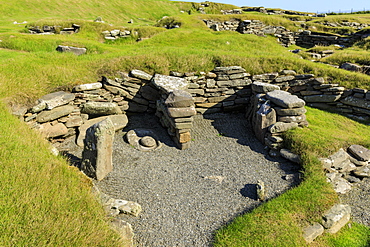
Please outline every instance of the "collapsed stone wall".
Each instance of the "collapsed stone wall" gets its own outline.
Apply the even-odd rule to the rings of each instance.
[[[285,46],[296,45],[303,47],[312,47],[316,45],[326,46],[337,45],[344,47],[352,46],[356,42],[370,36],[370,30],[363,30],[353,34],[344,36],[314,32],[308,30],[304,30],[297,32],[293,32],[281,26],[274,26],[266,25],[258,20],[242,20],[232,19],[227,21],[203,20],[208,27],[215,31],[236,31],[245,34],[254,34],[259,36],[263,36],[268,34],[273,35],[278,38],[278,42]]]

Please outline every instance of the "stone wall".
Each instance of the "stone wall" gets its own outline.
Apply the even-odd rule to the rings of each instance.
[[[278,38],[278,42],[285,46],[288,46],[296,44],[303,47],[312,47],[316,45],[324,46],[335,45],[339,45],[343,47],[347,47],[353,45],[355,42],[370,36],[370,31],[365,29],[353,34],[342,36],[338,35],[315,32],[307,30],[297,32],[293,32],[281,26],[274,26],[266,25],[258,20],[244,20],[232,19],[227,21],[203,20],[209,28],[215,31],[236,31],[245,34],[254,34],[260,36],[269,35],[267,34],[273,35]]]
[[[104,77],[100,82],[81,85],[75,87],[72,92],[58,92],[46,95],[39,99],[36,105],[26,111],[22,118],[32,127],[39,130],[41,134],[56,143],[62,142],[66,139],[75,139],[79,146],[83,146],[86,130],[94,124],[109,116],[113,122],[116,131],[123,128],[127,123],[126,113],[156,113],[179,148],[183,149],[189,147],[191,139],[192,119],[193,114],[205,114],[223,112],[247,112],[248,121],[252,121],[252,125],[259,140],[274,150],[279,150],[282,146],[281,132],[294,127],[308,125],[305,116],[304,103],[313,107],[338,112],[354,118],[365,120],[370,120],[370,92],[364,89],[346,89],[336,84],[328,83],[322,78],[316,78],[311,74],[297,75],[295,71],[285,70],[278,73],[269,73],[252,76],[239,66],[217,67],[211,72],[202,72],[198,75],[187,73],[171,72],[171,76],[157,74],[153,76],[142,71],[134,70],[127,74],[121,72],[121,78],[111,79]]]

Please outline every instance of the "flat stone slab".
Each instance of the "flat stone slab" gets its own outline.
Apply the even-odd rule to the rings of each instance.
[[[90,83],[86,84],[78,85],[74,87],[73,91],[77,92],[84,91],[94,90],[102,88],[103,84],[99,82],[97,83]]]
[[[370,159],[370,150],[360,145],[351,145],[348,149],[348,150],[354,157],[360,161],[369,161]]]
[[[357,107],[362,108],[369,110],[370,110],[370,101],[369,101],[365,99],[358,98],[350,96],[340,101],[344,104]]]
[[[276,91],[268,92],[266,95],[267,99],[279,106],[283,107],[284,108],[300,108],[304,106],[305,105],[305,101],[301,99],[296,96],[291,94],[288,92],[280,90],[274,90]]]
[[[77,140],[77,145],[81,147],[85,146],[84,145],[84,141],[86,134],[87,129],[94,125],[95,124],[104,120],[109,117],[113,124],[115,132],[116,131],[123,129],[127,124],[128,123],[128,119],[126,115],[124,114],[121,114],[117,115],[113,115],[100,117],[91,119],[87,121],[82,125],[80,126],[79,130],[79,134]]]
[[[76,55],[81,55],[86,53],[87,51],[87,49],[85,48],[81,48],[69,46],[65,46],[59,45],[56,49],[57,51],[62,52],[67,52],[72,53]]]
[[[317,223],[314,223],[316,224],[307,227],[303,229],[303,236],[306,241],[306,242],[310,243],[314,241],[313,240],[324,233],[324,228],[321,224]]]
[[[139,70],[132,70],[130,73],[130,75],[136,78],[145,80],[149,81],[151,80],[153,76],[143,71]]]
[[[270,92],[276,90],[280,90],[280,88],[279,86],[267,83],[259,82],[260,81],[256,81],[251,84],[252,86],[252,90],[258,93],[265,93]]]
[[[122,112],[118,105],[116,103],[104,102],[87,102],[81,106],[81,113],[83,113],[96,116],[101,116],[108,115],[121,114]]]
[[[181,90],[173,90],[169,95],[165,101],[165,104],[169,107],[187,107],[194,106],[194,101],[191,94],[185,91]]]
[[[298,127],[298,123],[292,123],[276,122],[276,123],[270,126],[269,129],[270,133],[279,133],[287,131],[291,129],[296,128]]]
[[[65,105],[74,100],[75,99],[75,95],[71,93],[62,91],[58,91],[60,92],[56,92],[45,95],[38,100],[39,103],[45,103],[47,109],[51,110],[52,109],[59,106]]]
[[[334,102],[340,99],[341,95],[311,95],[309,96],[304,96],[304,101],[308,102],[309,103],[327,103]]]
[[[36,120],[37,122],[42,123],[54,120],[67,115],[73,112],[75,108],[73,106],[69,105],[64,105],[66,106],[60,106],[48,111],[43,111],[39,114],[37,115]]]
[[[322,225],[326,228],[328,232],[333,234],[337,232],[349,221],[351,212],[351,209],[349,205],[337,204],[336,204],[323,215],[323,218]]]
[[[153,78],[151,80],[154,85],[159,89],[167,93],[169,93],[177,89],[180,90],[184,90],[188,89],[189,84],[186,79],[182,78],[164,75],[159,74],[155,74]]]

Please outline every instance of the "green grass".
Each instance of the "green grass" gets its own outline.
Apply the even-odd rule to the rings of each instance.
[[[150,73],[168,73],[172,70],[183,72],[211,71],[215,66],[241,65],[251,74],[258,74],[293,69],[300,73],[312,73],[349,88],[359,87],[370,89],[370,77],[361,74],[335,69],[327,65],[315,63],[302,59],[277,43],[274,37],[260,37],[232,32],[215,32],[206,27],[201,19],[216,19],[222,21],[232,18],[249,19],[258,19],[269,25],[281,25],[295,31],[298,27],[285,17],[252,13],[228,16],[219,14],[220,9],[236,9],[231,5],[213,4],[206,9],[207,15],[197,13],[198,4],[160,0],[114,0],[110,1],[84,0],[37,1],[19,0],[15,2],[0,0],[0,41],[0,100],[9,104],[32,105],[36,99],[47,93],[63,89],[68,90],[77,84],[95,82],[103,76],[114,77],[120,71],[140,69]],[[102,209],[90,194],[90,183],[76,170],[69,167],[66,160],[50,155],[47,143],[20,121],[13,117],[2,102],[0,106],[0,214],[2,220],[0,246],[116,246],[120,244],[115,233],[110,230]],[[337,200],[334,193],[326,182],[316,157],[327,155],[352,143],[360,144],[369,147],[369,127],[354,122],[340,116],[310,109],[307,115],[311,124],[309,128],[291,132],[288,137],[291,148],[303,155],[305,180],[300,186],[237,219],[217,234],[217,246],[266,246],[298,246],[301,241],[301,227],[319,220],[321,213]],[[368,239],[369,228],[353,223],[352,228],[341,231],[341,241],[335,236],[324,236],[317,242],[322,246],[334,246],[338,243],[352,243],[347,246],[359,246]],[[55,35],[41,36],[27,34],[25,25],[13,25],[14,21],[28,21],[28,25],[57,25],[68,28],[73,23],[81,25],[81,31],[73,35]],[[369,59],[367,55],[368,39],[352,48],[339,51],[326,61],[335,64],[347,61],[366,63]],[[138,33],[134,38],[105,42],[101,31],[114,29],[129,30]],[[80,56],[59,53],[54,50],[60,44],[87,48],[87,54]],[[181,23],[181,28],[168,30],[156,25],[163,16],[170,16],[170,20]],[[366,22],[369,15],[351,15]],[[100,15],[106,23],[96,23],[92,21]],[[149,39],[136,43],[138,37]],[[135,20],[133,24],[127,23],[131,19]],[[353,234],[353,241],[348,237]],[[333,18],[350,18],[341,16]]]

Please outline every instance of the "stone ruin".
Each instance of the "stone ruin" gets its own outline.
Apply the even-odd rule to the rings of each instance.
[[[68,28],[62,28],[59,32],[59,28],[60,30],[61,26],[53,26],[45,25],[42,27],[38,26],[34,26],[28,27],[28,29],[29,33],[34,34],[44,35],[53,34],[60,34],[64,35],[67,34],[71,34],[78,33],[80,30],[80,25],[76,24],[72,24],[72,26]]]
[[[179,149],[189,148],[191,144],[191,133],[193,125],[193,115],[241,111],[246,113],[246,121],[250,121],[256,137],[269,148],[271,156],[281,156],[295,163],[301,163],[300,157],[284,148],[283,132],[294,128],[308,126],[305,105],[324,108],[335,107],[350,113],[368,117],[370,113],[370,95],[366,90],[356,89],[349,90],[334,84],[327,84],[323,78],[316,78],[311,74],[297,75],[295,71],[289,70],[252,76],[239,66],[217,67],[211,72],[201,74],[172,72],[170,76],[158,74],[151,75],[139,70],[133,70],[129,73],[121,73],[121,78],[110,79],[103,77],[101,81],[77,86],[70,92],[59,91],[41,97],[34,106],[18,114],[32,128],[38,131],[61,151],[66,151],[64,144],[70,142],[84,148],[81,169],[85,174],[97,180],[101,180],[114,169],[112,162],[112,151],[115,132],[123,129],[129,123],[126,114],[145,113],[155,114],[174,142]],[[360,182],[363,177],[370,177],[370,150],[358,145],[352,145],[347,153],[342,150],[327,158],[321,158],[323,168],[327,173],[328,182],[332,183],[335,191],[339,193],[345,193],[349,191],[353,183]],[[323,223],[310,226],[304,229],[303,235],[307,242],[311,242],[324,231],[324,227],[329,232],[334,233],[347,223],[349,219],[350,209],[348,205],[337,205],[323,216]],[[135,148],[142,151],[154,151],[162,146],[154,132],[148,129],[133,129],[126,134],[127,141]],[[121,213],[137,216],[141,211],[141,206],[134,202],[111,198],[100,192],[98,194],[110,216],[115,216]],[[128,223],[117,220],[113,223],[126,236],[132,240],[132,228]]]
[[[360,40],[370,36],[370,31],[367,29],[361,30],[353,34],[341,36],[341,35],[330,34],[305,30],[301,30],[297,32],[293,32],[281,26],[273,26],[265,24],[259,20],[248,20],[232,19],[228,21],[207,20],[203,20],[208,27],[215,31],[236,31],[245,34],[254,34],[259,36],[274,35],[283,46],[297,45],[303,47],[313,47],[316,45],[327,46],[334,45],[338,45],[342,47],[348,47]]]
[[[300,160],[284,150],[282,133],[293,128],[308,126],[305,114],[305,105],[328,110],[332,110],[353,117],[370,120],[370,93],[363,89],[346,89],[336,84],[325,83],[324,78],[316,78],[311,74],[297,75],[295,71],[289,70],[284,70],[279,73],[270,73],[252,76],[239,66],[229,67],[217,67],[211,72],[201,74],[172,72],[170,76],[158,74],[151,75],[139,70],[132,70],[129,74],[121,73],[121,78],[109,79],[105,77],[99,82],[75,86],[72,92],[57,92],[41,97],[36,105],[21,114],[24,121],[51,141],[53,145],[62,151],[66,151],[64,147],[65,142],[72,142],[81,147],[91,147],[84,152],[87,156],[98,151],[92,149],[93,145],[86,140],[91,140],[96,143],[102,141],[97,136],[93,136],[96,131],[91,131],[92,126],[110,119],[114,132],[123,129],[128,122],[126,114],[145,113],[155,113],[162,125],[167,129],[175,144],[180,149],[190,148],[192,138],[193,116],[197,114],[206,114],[222,112],[246,112],[246,121],[250,121],[256,137],[270,149],[270,155],[274,156],[281,155],[296,162]],[[142,149],[155,149],[161,146],[155,140],[154,135],[138,130],[132,135],[132,145]],[[104,126],[93,127],[101,132]],[[150,135],[155,141],[143,138]],[[86,136],[91,132],[92,137]]]

